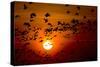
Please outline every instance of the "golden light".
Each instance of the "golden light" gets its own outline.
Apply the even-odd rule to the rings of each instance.
[[[45,43],[44,41],[43,47],[44,49],[49,50],[53,47],[52,42],[48,41],[46,41]]]

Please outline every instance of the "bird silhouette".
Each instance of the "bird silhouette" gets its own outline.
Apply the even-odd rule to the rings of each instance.
[[[84,19],[86,19],[86,16],[83,16]]]
[[[67,14],[71,13],[69,12],[71,11],[67,11]]]
[[[54,35],[55,38],[57,35]]]
[[[47,32],[50,32],[54,29],[52,28],[48,28],[44,30]]]
[[[32,2],[29,2],[29,4],[32,4]]]
[[[35,13],[31,13],[30,16],[30,18],[32,18],[36,17],[36,14]]]
[[[79,15],[78,11],[76,14],[75,12],[75,15]]]
[[[96,10],[92,9],[91,8],[91,12],[94,12]]]
[[[34,40],[38,39],[36,38],[32,39]]]
[[[79,20],[75,19],[72,19],[71,23],[73,27],[74,26],[75,26],[79,24]]]
[[[20,16],[21,15],[16,15],[15,18],[19,18]]]
[[[61,25],[62,24],[59,20],[58,23],[58,25]]]
[[[46,12],[45,17],[49,17],[50,15],[51,14],[47,13]]]
[[[30,27],[31,25],[27,22],[25,22],[24,25]]]
[[[40,40],[40,42],[43,42],[43,40]]]
[[[55,31],[59,30],[58,29],[58,27],[56,27],[52,30]]]
[[[52,24],[50,23],[47,24],[52,27]]]
[[[48,19],[46,18],[44,20],[46,24],[48,21]]]
[[[24,9],[27,9],[27,7],[24,3]]]
[[[80,6],[77,6],[77,9],[80,10]]]
[[[71,6],[69,4],[65,4],[66,7]]]

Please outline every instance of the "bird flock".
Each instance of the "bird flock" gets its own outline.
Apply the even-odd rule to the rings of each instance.
[[[18,39],[23,42],[23,41],[26,42],[24,45],[30,45],[30,42],[28,41],[35,41],[39,40],[38,42],[42,43],[44,40],[43,41],[43,36],[41,36],[39,35],[41,30],[45,31],[44,32],[44,36],[47,37],[47,40],[51,40],[59,35],[55,34],[52,36],[51,35],[55,32],[60,33],[58,34],[63,34],[61,33],[66,32],[70,30],[72,33],[68,34],[61,35],[65,38],[70,38],[73,36],[70,37],[70,35],[74,35],[72,36],[76,35],[80,34],[83,30],[83,32],[87,31],[85,32],[89,32],[93,31],[92,32],[96,30],[96,25],[97,21],[95,20],[93,21],[87,18],[87,16],[82,16],[84,21],[85,18],[86,20],[85,22],[75,18],[72,18],[70,22],[64,21],[59,21],[59,19],[56,23],[56,25],[53,25],[53,24],[49,22],[49,17],[52,17],[52,13],[46,12],[45,11],[44,18],[42,20],[45,22],[41,22],[47,25],[47,28],[43,29],[45,28],[35,26],[33,27],[31,23],[33,23],[36,17],[38,16],[37,13],[33,13],[35,12],[31,13],[30,12],[30,17],[29,22],[25,22],[23,23],[23,27],[27,28],[26,29],[22,31],[16,26],[15,27],[14,32],[15,30],[15,35],[16,39]],[[75,6],[77,11],[74,15],[76,16],[80,16],[80,14],[81,6]],[[14,16],[16,21],[17,19],[18,21],[18,17],[19,18],[22,16],[18,14]],[[23,7],[24,10],[27,10],[28,8],[27,4],[24,4]],[[71,10],[66,10],[66,14],[68,15],[71,14]],[[95,12],[97,10],[92,9],[90,10],[91,14]],[[71,5],[65,4],[64,7],[68,7]],[[46,59],[47,61],[49,56],[45,56],[45,58],[48,58]],[[30,5],[33,4],[35,3],[29,2]],[[20,51],[19,52],[22,50],[16,50],[17,52]],[[32,35],[30,35],[30,32],[32,32]],[[32,52],[31,50],[30,52]],[[46,53],[45,55],[47,55]]]

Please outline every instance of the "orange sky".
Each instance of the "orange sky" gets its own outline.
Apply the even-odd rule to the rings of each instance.
[[[73,34],[72,35],[73,31],[69,29],[70,30],[65,31],[61,32],[63,31],[52,31],[52,32],[47,35],[49,36],[45,36],[45,29],[49,28],[61,27],[60,25],[56,25],[59,24],[56,22],[61,21],[62,24],[64,22],[66,24],[71,24],[72,19],[75,18],[73,19],[78,19],[80,24],[81,22],[86,23],[89,19],[93,24],[93,20],[94,21],[98,18],[96,16],[97,11],[95,10],[98,9],[94,6],[90,7],[92,6],[80,6],[79,10],[77,7],[79,6],[75,5],[65,6],[65,4],[54,4],[42,3],[44,4],[40,3],[34,3],[30,4],[27,2],[15,2],[14,15],[14,16],[19,15],[21,17],[15,18],[17,17],[14,17],[15,29],[18,28],[20,32],[21,31],[25,31],[25,30],[29,32],[29,33],[23,36],[27,39],[28,39],[32,37],[33,37],[36,32],[32,31],[34,30],[34,27],[39,28],[37,35],[38,33],[38,35],[36,40],[31,40],[25,41],[21,40],[23,35],[19,36],[16,35],[15,43],[15,47],[16,49],[20,47],[22,43],[23,44],[24,44],[28,42],[31,44],[29,46],[28,44],[28,49],[32,50],[33,51],[37,54],[41,56],[44,56],[44,54],[47,54],[52,57],[53,56],[57,55],[61,50],[66,49],[75,42],[78,37],[79,37],[81,41],[82,39],[85,40],[84,38],[82,37],[87,37],[87,38],[86,41],[87,39],[91,39],[91,40],[88,41],[94,40],[95,42],[95,37],[94,35],[96,33],[91,32],[87,32],[85,33],[81,27],[82,26],[78,26],[76,27],[80,30],[77,30],[81,33],[77,34]],[[53,48],[51,50],[47,51],[43,48],[43,44],[47,39],[48,38],[52,38],[50,41],[52,42],[53,46]],[[31,13],[35,13],[37,15],[33,18],[30,18]],[[22,24],[26,23],[25,22],[30,24],[32,26],[28,27]],[[45,14],[48,13],[51,15],[49,17],[45,17]],[[91,34],[93,36],[94,36],[93,38],[88,37],[87,36]],[[44,20],[44,19],[48,19],[48,21],[46,24]],[[52,24],[52,27],[49,25],[47,24],[50,23]],[[68,15],[67,11],[71,11],[70,12]],[[79,13],[79,15],[74,15],[77,13]],[[25,6],[28,8],[24,9],[24,7]],[[86,16],[86,19],[84,19],[84,16]],[[43,42],[39,42],[42,40],[43,40]],[[33,20],[31,23],[30,20]],[[31,28],[31,30],[28,29]],[[14,33],[17,34],[19,33]],[[55,37],[53,38],[51,37]],[[18,37],[18,41],[17,39]]]

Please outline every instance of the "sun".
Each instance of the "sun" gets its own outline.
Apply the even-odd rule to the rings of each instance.
[[[53,46],[52,42],[51,42],[47,40],[48,41],[44,42],[43,47],[45,50],[50,50]]]

